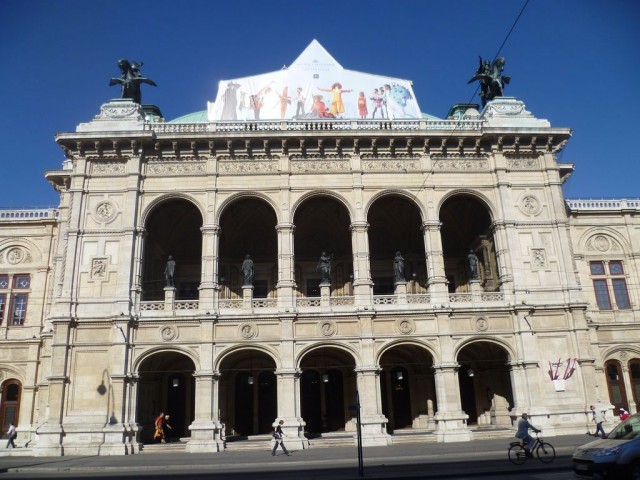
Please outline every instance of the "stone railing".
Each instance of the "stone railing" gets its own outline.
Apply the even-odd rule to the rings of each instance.
[[[56,219],[59,215],[59,210],[54,208],[48,208],[46,209],[14,209],[0,210],[0,222],[7,222],[19,220],[20,221],[35,221],[45,219]]]
[[[355,304],[355,298],[352,296],[339,296],[335,297],[330,297],[330,305],[335,306],[350,306]]]
[[[159,311],[164,310],[164,301],[144,301],[140,302],[140,311]]]
[[[430,303],[430,295],[428,294],[408,294],[407,297],[407,303],[410,304],[426,304]]]
[[[260,299],[256,299],[252,300],[252,307],[255,308],[270,308],[277,307],[278,302],[276,298],[262,298]]]
[[[320,297],[297,297],[296,300],[296,305],[299,307],[318,307],[321,305],[321,301]]]
[[[176,311],[177,310],[198,310],[199,306],[199,302],[197,301],[192,300],[190,301],[176,301],[174,305]]]
[[[398,299],[396,295],[375,295],[373,298],[373,304],[376,305],[395,305],[398,303]]]
[[[449,301],[450,303],[471,302],[472,300],[472,294],[470,293],[456,293],[452,294],[449,294]]]
[[[218,303],[219,308],[232,309],[239,309],[243,308],[243,303],[245,302],[241,299],[221,299]]]
[[[573,211],[599,211],[606,210],[610,211],[623,210],[640,210],[640,199],[567,199],[566,203],[569,209]]]
[[[251,121],[220,121],[208,123],[146,123],[144,129],[159,133],[193,133],[216,132],[264,132],[287,131],[400,131],[451,131],[455,130],[470,131],[481,130],[485,122],[480,120],[360,120],[319,119],[300,121],[291,120]]]

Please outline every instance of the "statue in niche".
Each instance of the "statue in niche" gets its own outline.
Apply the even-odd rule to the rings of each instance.
[[[469,271],[469,275],[471,279],[478,279],[478,258],[474,252],[473,250],[469,250],[468,256],[467,256]]]
[[[165,279],[165,287],[174,287],[174,277],[176,265],[175,261],[171,255],[169,255],[167,261],[165,265],[164,273]]]
[[[321,274],[321,284],[330,284],[331,270],[331,265],[333,258],[333,254],[327,255],[325,251],[323,251],[320,257],[318,262],[317,269]]]
[[[252,286],[254,277],[254,263],[249,254],[247,254],[242,264],[241,269],[243,273],[244,277],[244,281],[243,285],[248,286]]]
[[[504,85],[510,82],[510,76],[503,76],[502,72],[506,63],[503,57],[496,58],[492,63],[487,59],[483,61],[479,56],[479,66],[474,76],[468,82],[468,84],[477,81],[481,81],[481,91],[479,95],[481,99],[483,109],[487,102],[492,100],[496,97],[503,96],[504,89]]]
[[[396,283],[401,282],[406,282],[405,273],[405,261],[402,256],[400,251],[397,251],[394,258],[393,265],[395,280]]]
[[[118,84],[122,85],[122,91],[121,98],[126,99],[130,99],[137,104],[141,104],[141,91],[140,84],[145,83],[153,86],[157,86],[153,80],[143,77],[142,76],[140,70],[143,64],[142,62],[130,62],[125,59],[121,59],[117,62],[121,72],[120,78],[111,78],[109,85],[112,86]]]

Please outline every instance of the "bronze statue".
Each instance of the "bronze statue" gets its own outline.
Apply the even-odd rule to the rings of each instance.
[[[176,263],[172,256],[169,255],[166,263],[164,272],[165,280],[165,287],[174,287],[174,278]]]
[[[469,265],[469,274],[471,279],[478,279],[478,258],[475,254],[473,250],[470,250],[467,257]]]
[[[244,277],[244,281],[243,286],[252,286],[254,277],[254,263],[249,254],[247,254],[242,264],[241,269],[243,273]]]
[[[141,104],[141,93],[140,84],[145,83],[153,86],[157,86],[152,80],[141,76],[140,68],[144,64],[141,62],[130,62],[125,59],[119,59],[118,65],[122,74],[120,78],[111,78],[109,85],[112,86],[120,83],[122,87],[122,93],[121,98],[127,98],[136,103]]]
[[[405,261],[402,256],[400,251],[397,251],[394,258],[393,266],[394,268],[395,282],[406,282],[405,274],[404,269],[405,271]]]
[[[483,109],[487,102],[499,96],[503,96],[504,86],[510,82],[510,76],[502,76],[505,64],[505,58],[499,57],[491,64],[488,59],[484,60],[479,56],[479,66],[474,76],[468,82],[468,84],[477,81],[481,81],[481,91],[479,95],[481,98]]]
[[[323,251],[320,257],[318,262],[317,269],[321,274],[321,284],[330,284],[331,270],[331,263],[333,259],[333,254],[327,255],[325,251]]]

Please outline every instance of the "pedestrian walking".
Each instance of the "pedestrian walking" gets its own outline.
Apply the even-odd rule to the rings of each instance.
[[[598,433],[601,432],[602,438],[606,438],[606,434],[603,428],[603,424],[605,420],[604,414],[601,410],[596,410],[592,404],[590,407],[592,414],[592,420],[596,425],[596,430],[594,436],[598,437]]]
[[[283,437],[286,436],[283,432],[281,427],[284,423],[284,420],[280,420],[278,424],[275,429],[273,436],[275,440],[271,455],[275,456],[279,444],[280,444],[284,453],[288,456],[290,456],[290,452],[286,448],[283,442]]]
[[[7,432],[6,432],[8,436],[8,441],[6,447],[6,448],[10,448],[10,446],[13,448],[17,448],[14,441],[17,436],[17,432],[16,427],[12,424],[14,423],[10,423]]]

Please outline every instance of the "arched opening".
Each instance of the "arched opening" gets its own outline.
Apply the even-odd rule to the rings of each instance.
[[[468,423],[473,424],[511,426],[510,409],[514,406],[510,372],[508,352],[501,346],[491,342],[483,341],[478,341],[469,344],[462,348],[458,354],[457,360],[460,365],[458,373],[462,409],[469,416]]]
[[[434,427],[434,417],[437,407],[434,372],[433,367],[433,358],[427,350],[415,345],[397,345],[384,352],[379,363],[382,369],[380,379],[382,410],[388,421],[387,427],[389,433],[406,428],[425,429]]]
[[[250,436],[270,433],[273,429],[272,425],[277,415],[277,383],[275,373],[276,365],[273,359],[265,353],[258,350],[248,348],[236,351],[224,358],[221,363],[220,368],[219,404],[221,419],[225,426],[227,441],[245,439]]]
[[[306,425],[306,433],[312,436],[322,435],[322,433],[349,430],[355,426],[348,406],[355,402],[356,383],[355,364],[353,357],[340,349],[329,347],[323,347],[311,351],[304,355],[300,364],[302,372],[300,383],[301,393],[301,413]]]
[[[164,272],[168,257],[172,256],[176,263],[174,277],[174,284],[176,291],[176,299],[189,300],[198,299],[198,295],[201,278],[202,252],[202,236],[201,229],[203,222],[199,210],[190,202],[180,199],[173,199],[162,203],[154,208],[147,220],[145,226],[146,234],[142,270],[142,299],[148,301],[164,299],[164,289],[167,285]]]
[[[369,210],[367,219],[370,226],[368,231],[371,275],[373,282],[373,293],[381,295],[393,294],[395,283],[403,278],[408,284],[407,293],[425,293],[427,282],[425,259],[424,235],[421,230],[422,220],[419,209],[411,202],[399,196],[386,196],[375,201]],[[394,270],[394,258],[399,251],[404,262],[404,267],[400,278]]]
[[[9,427],[10,422],[17,427],[19,420],[19,416],[21,395],[22,387],[20,382],[15,379],[9,379],[2,383],[2,392],[0,396],[0,418],[2,431],[3,435]]]
[[[153,442],[154,420],[160,412],[171,415],[171,430],[167,441],[175,441],[181,438],[191,436],[188,428],[194,420],[195,404],[195,380],[193,376],[195,369],[193,361],[186,355],[176,352],[161,352],[151,355],[140,364],[137,399],[137,421],[142,427],[141,440],[144,444]]]
[[[491,217],[488,209],[483,203],[471,197],[463,195],[457,195],[448,199],[443,203],[439,217],[442,224],[441,231],[445,269],[445,273],[449,286],[450,293],[462,293],[470,291],[470,283],[477,280],[485,291],[497,291],[499,287],[498,271],[495,242],[491,228]],[[471,270],[469,257],[472,253],[477,259],[475,271]]]
[[[628,409],[628,405],[626,392],[620,363],[616,360],[608,360],[605,364],[605,372],[607,381],[607,385],[610,403],[615,406],[615,412],[618,412],[620,407]]]
[[[633,399],[635,403],[637,411],[640,406],[640,359],[635,358],[628,361],[628,368],[630,377]]]
[[[219,261],[218,279],[222,287],[220,294],[222,298],[242,298],[242,287],[245,282],[241,267],[246,256],[249,255],[254,265],[253,290],[253,298],[259,298],[276,297],[278,277],[278,255],[277,234],[276,230],[277,218],[271,206],[261,200],[253,198],[244,198],[235,201],[224,210],[220,220]]]
[[[295,277],[299,296],[315,297],[320,295],[320,286],[322,279],[322,275],[318,268],[319,259],[324,251],[331,260],[330,283],[332,296],[346,296],[352,294],[353,266],[349,212],[342,204],[335,200],[327,197],[314,197],[303,202],[297,209],[294,217],[295,231],[294,245],[295,253]]]

